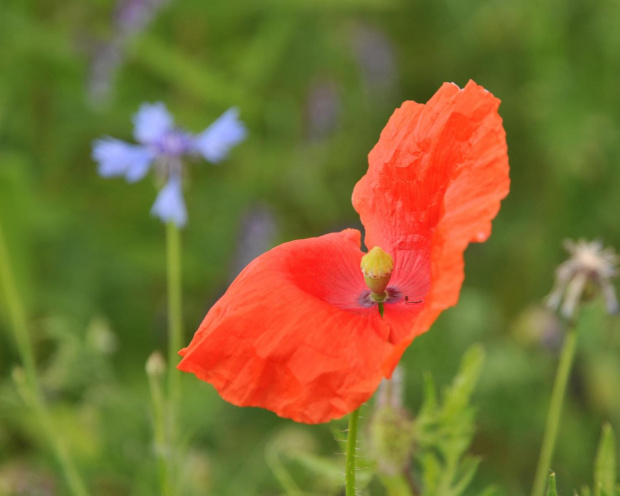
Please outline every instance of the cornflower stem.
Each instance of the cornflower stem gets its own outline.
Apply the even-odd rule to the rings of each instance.
[[[19,372],[14,374],[19,393],[24,401],[34,412],[59,464],[64,477],[71,492],[74,496],[84,496],[88,494],[74,463],[54,426],[42,394],[36,370],[32,341],[28,329],[26,315],[12,271],[8,249],[5,242],[2,227],[0,223],[0,286],[5,296],[9,319],[22,363],[24,372],[22,376]]]
[[[168,428],[167,451],[168,475],[173,474],[172,468],[174,464],[174,448],[177,436],[177,409],[181,397],[180,384],[180,373],[176,368],[178,357],[177,353],[181,349],[183,340],[182,331],[183,326],[182,317],[181,259],[181,241],[180,230],[172,221],[166,224],[166,253],[168,300],[168,340],[167,393],[167,424]]]
[[[168,390],[169,400],[175,403],[174,399],[180,397],[179,385],[180,379],[180,373],[176,368],[176,364],[178,360],[178,352],[181,348],[183,343],[182,326],[183,328],[182,315],[181,263],[181,250],[180,229],[170,221],[166,228],[167,275],[168,295],[168,325],[169,329],[168,340]]]
[[[170,477],[168,460],[170,452],[166,437],[165,406],[165,399],[162,387],[161,377],[154,374],[147,373],[151,395],[155,443],[155,452],[157,459],[162,495],[169,496],[173,494],[170,482]]]
[[[532,492],[532,496],[544,496],[545,487],[555,446],[562,408],[563,403],[571,370],[575,355],[577,339],[577,331],[575,323],[572,322],[569,327],[564,339],[562,350],[553,388],[551,400],[547,417],[545,431]]]
[[[360,411],[361,407],[351,413],[349,420],[346,454],[346,465],[345,480],[346,496],[355,496],[356,492],[356,484],[355,480],[356,466],[356,459],[357,439]]]

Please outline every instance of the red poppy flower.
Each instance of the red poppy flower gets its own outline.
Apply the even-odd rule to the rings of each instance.
[[[430,326],[442,310],[456,304],[463,279],[463,253],[469,242],[484,242],[490,234],[491,223],[509,189],[508,163],[505,133],[497,111],[500,101],[471,80],[464,89],[445,83],[426,105],[408,101],[395,111],[370,155],[368,172],[355,187],[352,200],[366,230],[365,244],[368,249],[378,246],[393,256],[394,266],[385,301],[383,319],[370,296],[359,267],[362,257],[360,232],[351,229],[314,238],[288,242],[269,251],[250,263],[206,316],[190,345],[179,353],[183,356],[178,368],[212,384],[226,400],[240,406],[258,406],[303,423],[320,423],[346,415],[368,400],[384,377],[389,377],[407,346]]]

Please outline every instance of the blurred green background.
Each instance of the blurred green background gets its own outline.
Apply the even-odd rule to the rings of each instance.
[[[144,363],[153,350],[166,348],[166,299],[164,227],[148,213],[157,191],[151,178],[136,184],[100,178],[90,157],[92,140],[107,135],[131,141],[131,117],[142,102],[164,101],[181,126],[198,133],[230,106],[238,106],[250,135],[221,166],[192,163],[186,193],[190,221],[183,233],[183,277],[186,342],[224,288],[250,259],[281,242],[361,225],[350,203],[352,188],[367,168],[366,157],[394,109],[407,99],[424,102],[447,80],[463,86],[471,78],[499,97],[508,140],[512,185],[487,244],[470,246],[466,254],[466,278],[459,305],[443,314],[430,332],[415,341],[403,358],[407,405],[413,412],[421,402],[422,371],[430,370],[441,385],[449,382],[465,349],[473,342],[483,343],[488,357],[475,396],[478,430],[471,451],[484,459],[471,491],[492,483],[505,495],[528,494],[531,487],[561,336],[558,322],[539,305],[552,286],[555,267],[566,257],[560,244],[564,238],[601,238],[606,244],[620,248],[620,4],[617,0],[514,2],[498,0],[230,0],[226,2],[134,0],[3,0],[0,9],[0,220],[27,311],[44,388],[58,429],[63,432],[94,495],[158,494]],[[310,452],[330,456],[340,449],[333,439],[333,425],[303,426],[261,410],[236,408],[222,401],[210,386],[186,376],[183,385],[183,430],[189,453],[183,469],[188,494],[241,495],[283,495],[268,455],[276,446],[299,445]],[[563,418],[555,463],[560,492],[566,494],[591,480],[592,461],[602,422],[609,420],[620,431],[620,324],[595,305],[587,314],[588,333],[582,335]],[[20,362],[0,298],[0,481],[10,494],[65,494],[66,489],[52,455],[15,391],[10,371]],[[290,466],[300,486],[321,495],[320,483],[299,466]]]

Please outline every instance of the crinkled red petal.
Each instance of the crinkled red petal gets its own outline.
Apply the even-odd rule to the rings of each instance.
[[[361,236],[358,231],[349,229],[338,233],[283,244],[255,259],[236,279],[225,294],[208,313],[189,346],[180,352],[183,358],[178,368],[214,385],[223,398],[238,406],[256,406],[272,410],[280,416],[307,423],[325,422],[345,415],[358,407],[371,396],[384,376],[383,366],[395,349],[388,339],[389,331],[387,324],[380,318],[376,306],[360,305],[359,298],[366,288],[359,266],[363,254],[360,250]]]
[[[500,101],[485,89],[471,81],[463,88],[447,83],[424,105],[408,101],[395,111],[370,154],[368,173],[355,185],[353,203],[366,229],[365,243],[368,249],[378,245],[395,256],[395,268],[391,284],[396,287],[421,286],[427,273],[427,291],[419,304],[404,301],[386,307],[384,317],[391,328],[391,339],[397,346],[394,354],[386,365],[388,369],[396,365],[401,354],[414,337],[426,331],[441,311],[457,302],[463,279],[463,253],[469,242],[483,242],[491,232],[491,223],[509,189],[507,146],[502,121],[497,111]]]
[[[207,315],[189,346],[180,352],[184,357],[179,367],[214,385],[224,398],[239,406],[259,406],[304,423],[324,422],[347,414],[371,396],[383,376],[389,376],[407,345],[415,336],[427,330],[442,310],[456,303],[463,278],[463,252],[470,241],[484,241],[490,233],[490,223],[509,187],[505,136],[497,109],[500,101],[471,81],[464,89],[446,83],[426,105],[407,102],[395,112],[370,155],[368,172],[356,186],[352,201],[366,228],[366,247],[380,246],[395,257],[395,266],[390,285],[391,297],[380,320],[376,306],[369,306],[363,296],[366,290],[360,270],[360,234],[354,230],[283,244],[255,260],[240,275]]]

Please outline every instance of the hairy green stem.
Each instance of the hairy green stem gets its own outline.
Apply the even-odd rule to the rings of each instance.
[[[361,407],[351,413],[349,420],[346,454],[346,463],[345,480],[346,496],[355,496],[356,492],[355,474],[356,470],[356,460],[357,438],[360,411]]]
[[[556,441],[563,403],[572,366],[576,350],[577,334],[576,326],[571,324],[565,337],[559,363],[553,388],[551,400],[547,418],[543,441],[532,492],[532,496],[543,496]]]
[[[88,493],[71,457],[55,428],[44,401],[37,375],[32,342],[27,325],[26,315],[11,268],[10,260],[1,225],[0,226],[0,286],[5,296],[10,323],[24,369],[24,381],[16,381],[23,400],[35,413],[42,429],[57,459],[71,493],[75,496],[86,496]]]

